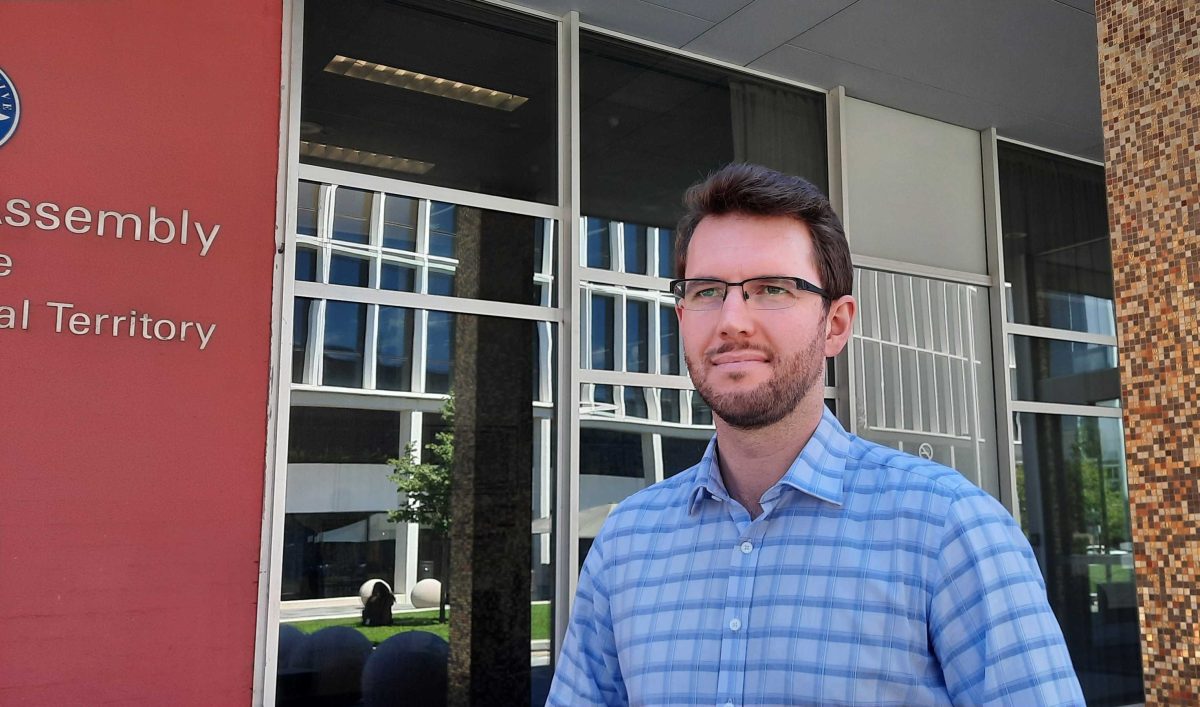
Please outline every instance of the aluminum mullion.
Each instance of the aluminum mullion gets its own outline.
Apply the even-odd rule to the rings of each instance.
[[[343,285],[330,285],[298,281],[295,294],[306,297],[323,298],[366,304],[375,304],[391,306],[537,321],[559,321],[560,313],[554,308],[419,293],[387,290],[379,290]]]
[[[622,386],[627,385],[644,387],[686,390],[691,390],[693,385],[689,377],[659,374],[588,369],[580,369],[579,382],[592,384]]]
[[[1023,324],[1006,323],[1005,330],[1006,334],[1079,343],[1083,343],[1116,347],[1118,343],[1117,337],[1108,335]]]
[[[670,279],[647,275],[612,271],[584,266],[580,268],[580,277],[587,282],[604,285],[611,285],[619,287],[631,287],[667,295]]]
[[[1031,401],[1015,400],[1010,402],[1011,412],[1061,415],[1068,416],[1110,418],[1123,418],[1123,412],[1121,408],[1059,403],[1051,403]]]

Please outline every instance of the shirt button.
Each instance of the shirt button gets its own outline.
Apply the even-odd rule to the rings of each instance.
[[[748,554],[752,552],[753,548],[753,545],[749,540],[741,542],[740,549],[743,554]]]
[[[739,631],[742,625],[741,621],[737,618],[733,618],[729,623],[729,627],[733,632]]]

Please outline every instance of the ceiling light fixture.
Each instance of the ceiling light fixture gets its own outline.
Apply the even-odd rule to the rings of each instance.
[[[300,156],[342,162],[379,169],[423,175],[432,169],[436,164],[418,160],[361,150],[306,141],[301,140],[300,145]]]
[[[323,69],[327,72],[370,81],[510,112],[524,104],[529,98],[522,96],[498,91],[478,86],[340,55],[336,55]]]

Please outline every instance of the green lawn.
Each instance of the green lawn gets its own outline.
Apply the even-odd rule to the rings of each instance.
[[[287,622],[305,633],[311,633],[330,626],[348,626],[353,627],[369,639],[372,643],[377,644],[398,633],[415,630],[429,631],[449,641],[449,618],[445,624],[438,623],[438,610],[394,613],[394,626],[370,627],[362,627],[358,617]],[[531,640],[549,640],[551,631],[551,612],[549,603],[539,603],[531,605]]]
[[[1098,590],[1098,585],[1110,582],[1127,582],[1132,580],[1133,576],[1131,569],[1118,564],[1108,566],[1111,570],[1111,579],[1107,576],[1105,564],[1091,564],[1088,566],[1089,574],[1090,591],[1095,594]]]

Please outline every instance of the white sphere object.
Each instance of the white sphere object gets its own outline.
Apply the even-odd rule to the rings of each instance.
[[[435,608],[439,605],[441,594],[441,583],[435,579],[429,578],[420,581],[415,584],[412,589],[409,596],[410,603],[416,608]]]
[[[365,606],[374,589],[374,585],[381,582],[390,594],[392,590],[388,583],[381,579],[375,578],[373,579],[369,579],[360,586],[359,595],[361,603]]]

